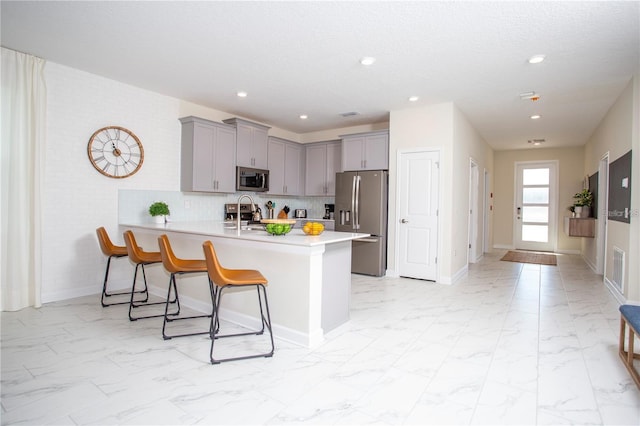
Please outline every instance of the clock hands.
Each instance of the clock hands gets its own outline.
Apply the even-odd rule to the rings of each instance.
[[[120,149],[117,148],[113,140],[111,142],[113,150],[112,152],[115,157],[120,157],[122,153]]]

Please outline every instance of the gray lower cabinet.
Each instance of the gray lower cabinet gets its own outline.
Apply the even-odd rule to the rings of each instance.
[[[298,143],[275,137],[269,137],[268,144],[268,155],[269,185],[269,194],[278,195],[303,195],[304,189],[304,155],[303,146]]]
[[[234,193],[235,189],[236,141],[236,130],[234,126],[215,122],[195,117],[189,116],[180,119],[182,126],[181,153],[181,191]]]
[[[383,131],[379,131],[348,135],[341,136],[342,140],[342,167],[343,171],[373,170],[388,170],[389,154],[389,134],[387,129]]]
[[[305,179],[305,196],[335,196],[335,176],[337,172],[341,171],[341,142],[339,141],[322,142],[305,145],[306,156]]]

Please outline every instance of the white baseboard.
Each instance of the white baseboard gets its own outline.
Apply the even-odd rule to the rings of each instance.
[[[626,299],[623,294],[621,294],[615,286],[611,283],[609,279],[605,277],[604,279],[604,283],[607,288],[614,297],[620,304],[624,304],[628,303]]]
[[[387,269],[386,272],[386,276],[393,278],[398,278],[399,276],[396,270],[394,269]]]
[[[314,333],[308,334],[282,326],[276,324],[272,324],[274,337],[283,340],[305,347],[312,348],[317,346],[324,341],[324,334],[321,328]],[[250,329],[259,329],[261,325],[260,319],[237,312],[225,309],[221,307],[219,313],[222,320]]]
[[[516,248],[512,245],[496,244],[494,244],[493,247],[495,249],[500,249],[513,250]]]
[[[581,255],[581,251],[579,250],[556,250],[555,253],[560,254],[579,255]]]
[[[587,258],[583,255],[582,258],[583,260],[589,267],[594,273],[598,274],[596,265],[594,264]]]
[[[465,276],[468,272],[468,265],[465,265],[452,276],[451,277],[447,276],[440,276],[437,282],[443,284],[451,285],[453,284]]]

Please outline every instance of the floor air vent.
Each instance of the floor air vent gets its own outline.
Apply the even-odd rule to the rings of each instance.
[[[624,281],[625,259],[625,252],[622,250],[614,246],[613,249],[613,264],[612,283],[618,291],[622,294],[624,293]]]

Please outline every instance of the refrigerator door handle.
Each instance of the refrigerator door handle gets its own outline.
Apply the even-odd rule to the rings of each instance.
[[[359,238],[359,239],[352,240],[356,242],[373,243],[377,243],[379,240],[376,238]]]
[[[352,229],[356,229],[357,208],[356,201],[356,180],[357,176],[353,176],[352,183],[351,205],[351,212],[353,212],[353,216]]]
[[[360,225],[359,220],[360,216],[359,213],[359,199],[361,176],[360,177],[359,175],[355,177],[356,181],[355,192],[355,208],[354,223],[354,227],[356,230],[360,229]]]

